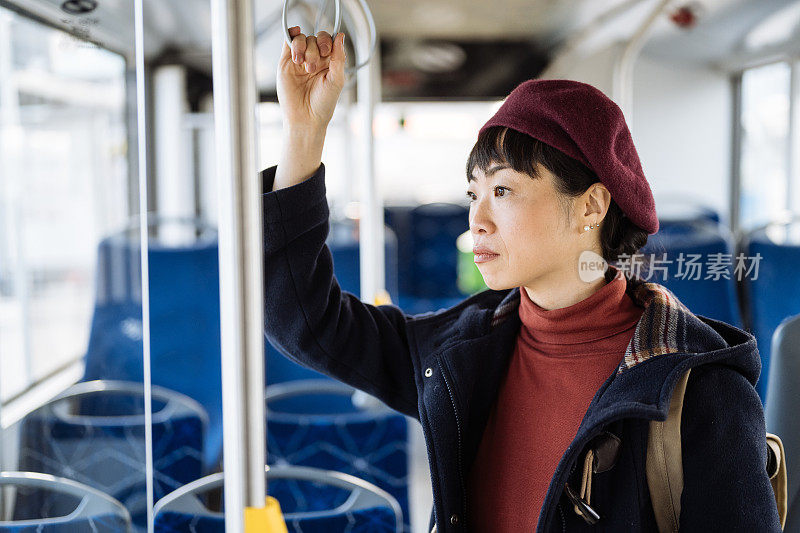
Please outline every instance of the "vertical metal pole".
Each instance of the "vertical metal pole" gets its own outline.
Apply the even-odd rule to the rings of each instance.
[[[12,84],[12,59],[11,18],[8,13],[0,12],[0,168],[7,167],[8,163],[5,157],[3,146],[7,145],[4,141],[5,133],[10,126],[11,113],[17,112],[10,109],[11,105],[15,106],[16,91]],[[2,423],[2,386],[0,382],[0,471],[5,470],[5,435]],[[3,200],[6,196],[3,192],[7,178],[4,172],[0,172],[0,225],[10,228],[10,224],[2,223],[3,211],[7,217],[9,212],[5,208]],[[0,521],[6,520],[5,513],[5,502],[6,492],[0,487]],[[8,248],[2,232],[0,232],[0,259]],[[0,366],[2,366],[2,351],[0,351]]]
[[[218,201],[216,187],[217,180],[214,167],[215,155],[213,112],[213,98],[209,95],[200,102],[200,113],[207,121],[203,120],[199,130],[198,150],[199,154],[196,171],[200,182],[200,217],[212,224],[216,224],[218,220]]]
[[[786,207],[791,213],[800,209],[800,165],[800,112],[800,61],[794,58],[789,61],[790,73],[789,104],[789,121],[787,137],[787,201]]]
[[[223,413],[226,531],[238,533],[244,530],[243,507],[264,508],[266,495],[265,454],[263,311],[261,184],[256,169],[256,101],[253,56],[254,33],[251,0],[211,0],[214,111],[217,153],[217,174],[219,193],[219,238]]]
[[[370,63],[357,71],[357,83],[358,99],[361,109],[363,123],[361,128],[364,133],[363,144],[363,162],[359,190],[363,193],[360,199],[361,213],[359,224],[360,256],[360,282],[361,286],[360,297],[362,301],[372,303],[379,292],[385,289],[385,261],[383,207],[382,199],[378,192],[375,177],[373,124],[375,103],[380,100],[379,58],[381,54],[377,45],[375,53]]]
[[[731,123],[731,160],[729,202],[730,219],[729,224],[731,232],[735,235],[738,243],[741,215],[740,211],[741,203],[741,160],[743,135],[742,120],[742,83],[743,75],[741,71],[731,75],[732,112]]]
[[[187,68],[180,65],[165,65],[154,69],[152,86],[154,111],[153,118],[155,145],[156,190],[158,213],[164,219],[192,219],[195,215],[195,187],[190,163],[192,158],[187,157],[187,145],[184,124],[188,109],[188,98],[186,92]],[[163,242],[190,242],[194,234],[194,228],[178,225],[165,225],[158,229],[158,237]]]
[[[144,32],[144,23],[143,0],[135,0],[134,6],[137,113],[139,201],[141,282],[142,286],[143,368],[143,385],[145,416],[145,470],[147,517],[147,532],[153,532],[153,506],[154,502],[153,477],[152,416],[151,387],[149,291],[149,265],[148,261],[149,237],[147,214],[148,199],[147,172],[147,134],[145,81]]]
[[[344,132],[343,145],[345,168],[350,169],[356,168],[353,154],[354,146],[351,123],[352,114],[353,90],[353,86],[346,84],[340,101],[343,106],[342,110],[343,132]],[[335,214],[337,218],[342,217],[343,219],[347,207],[353,199],[353,172],[344,172],[342,177],[344,181],[344,191],[343,202]]]
[[[628,41],[621,55],[615,65],[612,91],[614,100],[622,110],[631,131],[633,130],[633,67],[638,56],[647,39],[647,34],[661,14],[667,7],[672,0],[660,0]]]

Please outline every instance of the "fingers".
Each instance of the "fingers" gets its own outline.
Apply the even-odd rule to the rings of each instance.
[[[300,26],[294,26],[290,28],[289,29],[289,36],[293,38],[301,33],[301,31]]]
[[[305,54],[307,47],[307,38],[303,35],[299,26],[295,26],[289,29],[289,34],[292,39],[291,51],[293,62],[301,66],[305,60]]]
[[[321,63],[321,59],[316,36],[311,35],[306,37],[305,60],[305,66],[306,72],[310,74],[316,72]]]
[[[334,48],[332,56],[332,60],[344,62],[346,59],[346,51],[344,46],[345,34],[342,32],[338,32],[336,36],[335,43],[333,47]]]
[[[321,57],[327,57],[332,51],[333,45],[333,41],[331,35],[327,32],[323,30],[317,33],[316,39],[319,52]]]
[[[316,35],[305,36],[302,32],[300,26],[289,27],[289,35],[291,39],[291,48],[284,43],[282,57],[287,59],[290,53],[293,63],[303,67],[310,74],[327,67],[329,62],[340,61],[342,68],[346,57],[344,50],[344,33],[338,32],[335,41],[327,31],[321,31]]]
[[[346,56],[344,44],[345,33],[339,32],[336,36],[333,46],[333,51],[330,57],[330,64],[328,76],[330,76],[336,83],[339,87],[343,87],[344,83],[344,68],[346,61]]]
[[[290,56],[294,63],[294,53],[291,48],[287,43],[285,39],[284,39],[281,53],[280,62],[282,65]],[[297,30],[299,30],[299,25],[289,29],[290,37],[293,31],[296,33]]]

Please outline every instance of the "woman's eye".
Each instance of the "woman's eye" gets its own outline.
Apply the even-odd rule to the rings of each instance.
[[[466,194],[467,197],[470,198],[470,201],[476,199],[472,197],[473,193],[471,191],[467,191]],[[495,186],[495,192],[497,189],[501,189],[505,191],[510,189],[502,186]],[[500,195],[500,197],[506,196],[505,195],[505,194]]]

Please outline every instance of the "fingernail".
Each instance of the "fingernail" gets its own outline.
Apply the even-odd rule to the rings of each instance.
[[[320,48],[320,52],[324,55],[328,53],[328,49],[326,45],[321,45]]]

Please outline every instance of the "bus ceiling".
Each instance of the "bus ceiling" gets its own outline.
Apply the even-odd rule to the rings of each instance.
[[[566,46],[595,51],[615,42],[629,39],[656,5],[657,0],[616,0],[598,3],[594,0],[508,0],[503,3],[503,16],[496,16],[486,0],[462,0],[457,11],[448,4],[437,5],[426,0],[367,0],[378,28],[383,101],[414,99],[442,99],[489,100],[503,97],[521,81],[541,74]],[[696,0],[672,3],[653,26],[641,53],[653,59],[734,72],[774,56],[800,54],[798,34],[800,11],[797,0]],[[147,65],[182,64],[197,75],[211,77],[210,3],[206,0],[143,0],[145,17],[145,59]],[[130,66],[134,65],[133,0],[118,3],[101,0],[0,0],[1,5],[124,56]],[[274,68],[283,35],[281,28],[282,1],[254,2],[257,38],[255,48],[258,90],[262,101],[276,101]],[[309,16],[319,8],[317,0],[293,1],[293,24],[300,24],[307,35],[315,25]]]

